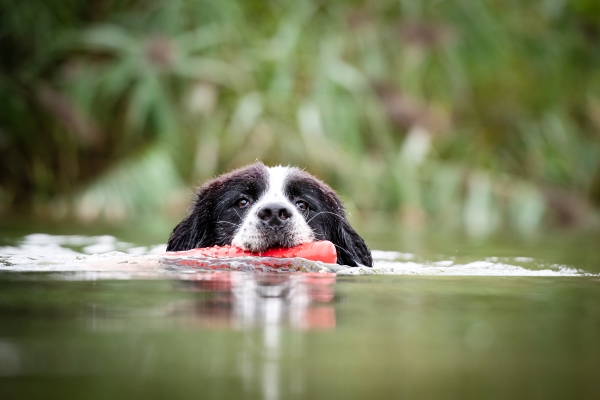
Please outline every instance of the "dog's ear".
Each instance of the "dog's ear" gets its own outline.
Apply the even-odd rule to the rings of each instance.
[[[167,245],[167,251],[179,251],[188,250],[202,246],[199,245],[199,238],[202,234],[195,225],[195,219],[193,213],[192,213],[179,223],[174,229],[170,235]]]
[[[206,199],[203,199],[204,192],[201,187],[200,191],[196,196],[193,208],[190,214],[175,227],[170,236],[167,245],[167,251],[181,251],[210,246],[207,241],[210,237],[209,233],[211,232],[212,226],[210,222],[212,219],[208,214],[205,204]]]
[[[337,218],[330,220],[328,226],[327,233],[328,238],[336,247],[338,257],[337,264],[355,267],[360,266],[372,267],[373,263],[370,250],[364,241],[352,227],[345,218]]]

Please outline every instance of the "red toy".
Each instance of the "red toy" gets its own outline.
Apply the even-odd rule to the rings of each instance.
[[[285,249],[281,248],[268,250],[260,253],[253,253],[242,249],[242,248],[228,245],[224,246],[215,246],[207,248],[199,248],[186,251],[172,252],[167,252],[165,256],[190,257],[206,257],[223,258],[246,257],[262,257],[285,258],[303,258],[312,261],[318,261],[333,264],[337,262],[337,254],[334,244],[328,241],[316,241],[318,242],[305,243],[295,247]]]

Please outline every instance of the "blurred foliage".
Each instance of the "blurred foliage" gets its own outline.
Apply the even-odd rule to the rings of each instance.
[[[326,1],[64,0],[58,3],[0,0],[0,190],[0,208],[6,213],[37,211],[42,216],[119,220],[146,211],[181,214],[189,200],[188,187],[224,171],[261,159],[267,164],[301,165],[338,189],[356,218],[367,218],[380,211],[413,228],[432,223],[441,228],[462,228],[476,238],[504,228],[530,236],[542,225],[583,226],[594,220],[600,197],[600,9],[595,0],[491,1]]]

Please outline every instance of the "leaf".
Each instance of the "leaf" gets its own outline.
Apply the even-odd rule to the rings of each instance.
[[[135,157],[121,161],[91,184],[82,190],[74,199],[77,216],[84,220],[94,220],[101,218],[117,222],[132,218],[140,213],[161,210],[183,186],[169,154],[160,145],[156,144]]]
[[[86,30],[82,37],[82,43],[85,44],[88,49],[99,50],[108,50],[120,54],[138,52],[140,49],[139,43],[130,37],[126,30],[114,25],[101,25]]]

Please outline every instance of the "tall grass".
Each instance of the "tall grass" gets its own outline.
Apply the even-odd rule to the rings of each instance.
[[[463,229],[476,238],[504,228],[529,236],[547,224],[582,225],[590,221],[600,200],[600,77],[600,10],[593,1],[487,2],[384,1],[376,2],[313,1],[125,1],[117,2],[69,0],[53,7],[39,3],[1,1],[0,45],[5,48],[0,79],[1,118],[0,135],[0,203],[6,212],[35,209],[61,217],[122,219],[147,210],[182,209],[188,187],[229,169],[261,159],[268,164],[296,164],[323,178],[342,194],[357,219],[380,211],[416,228],[431,223],[440,228]]]

